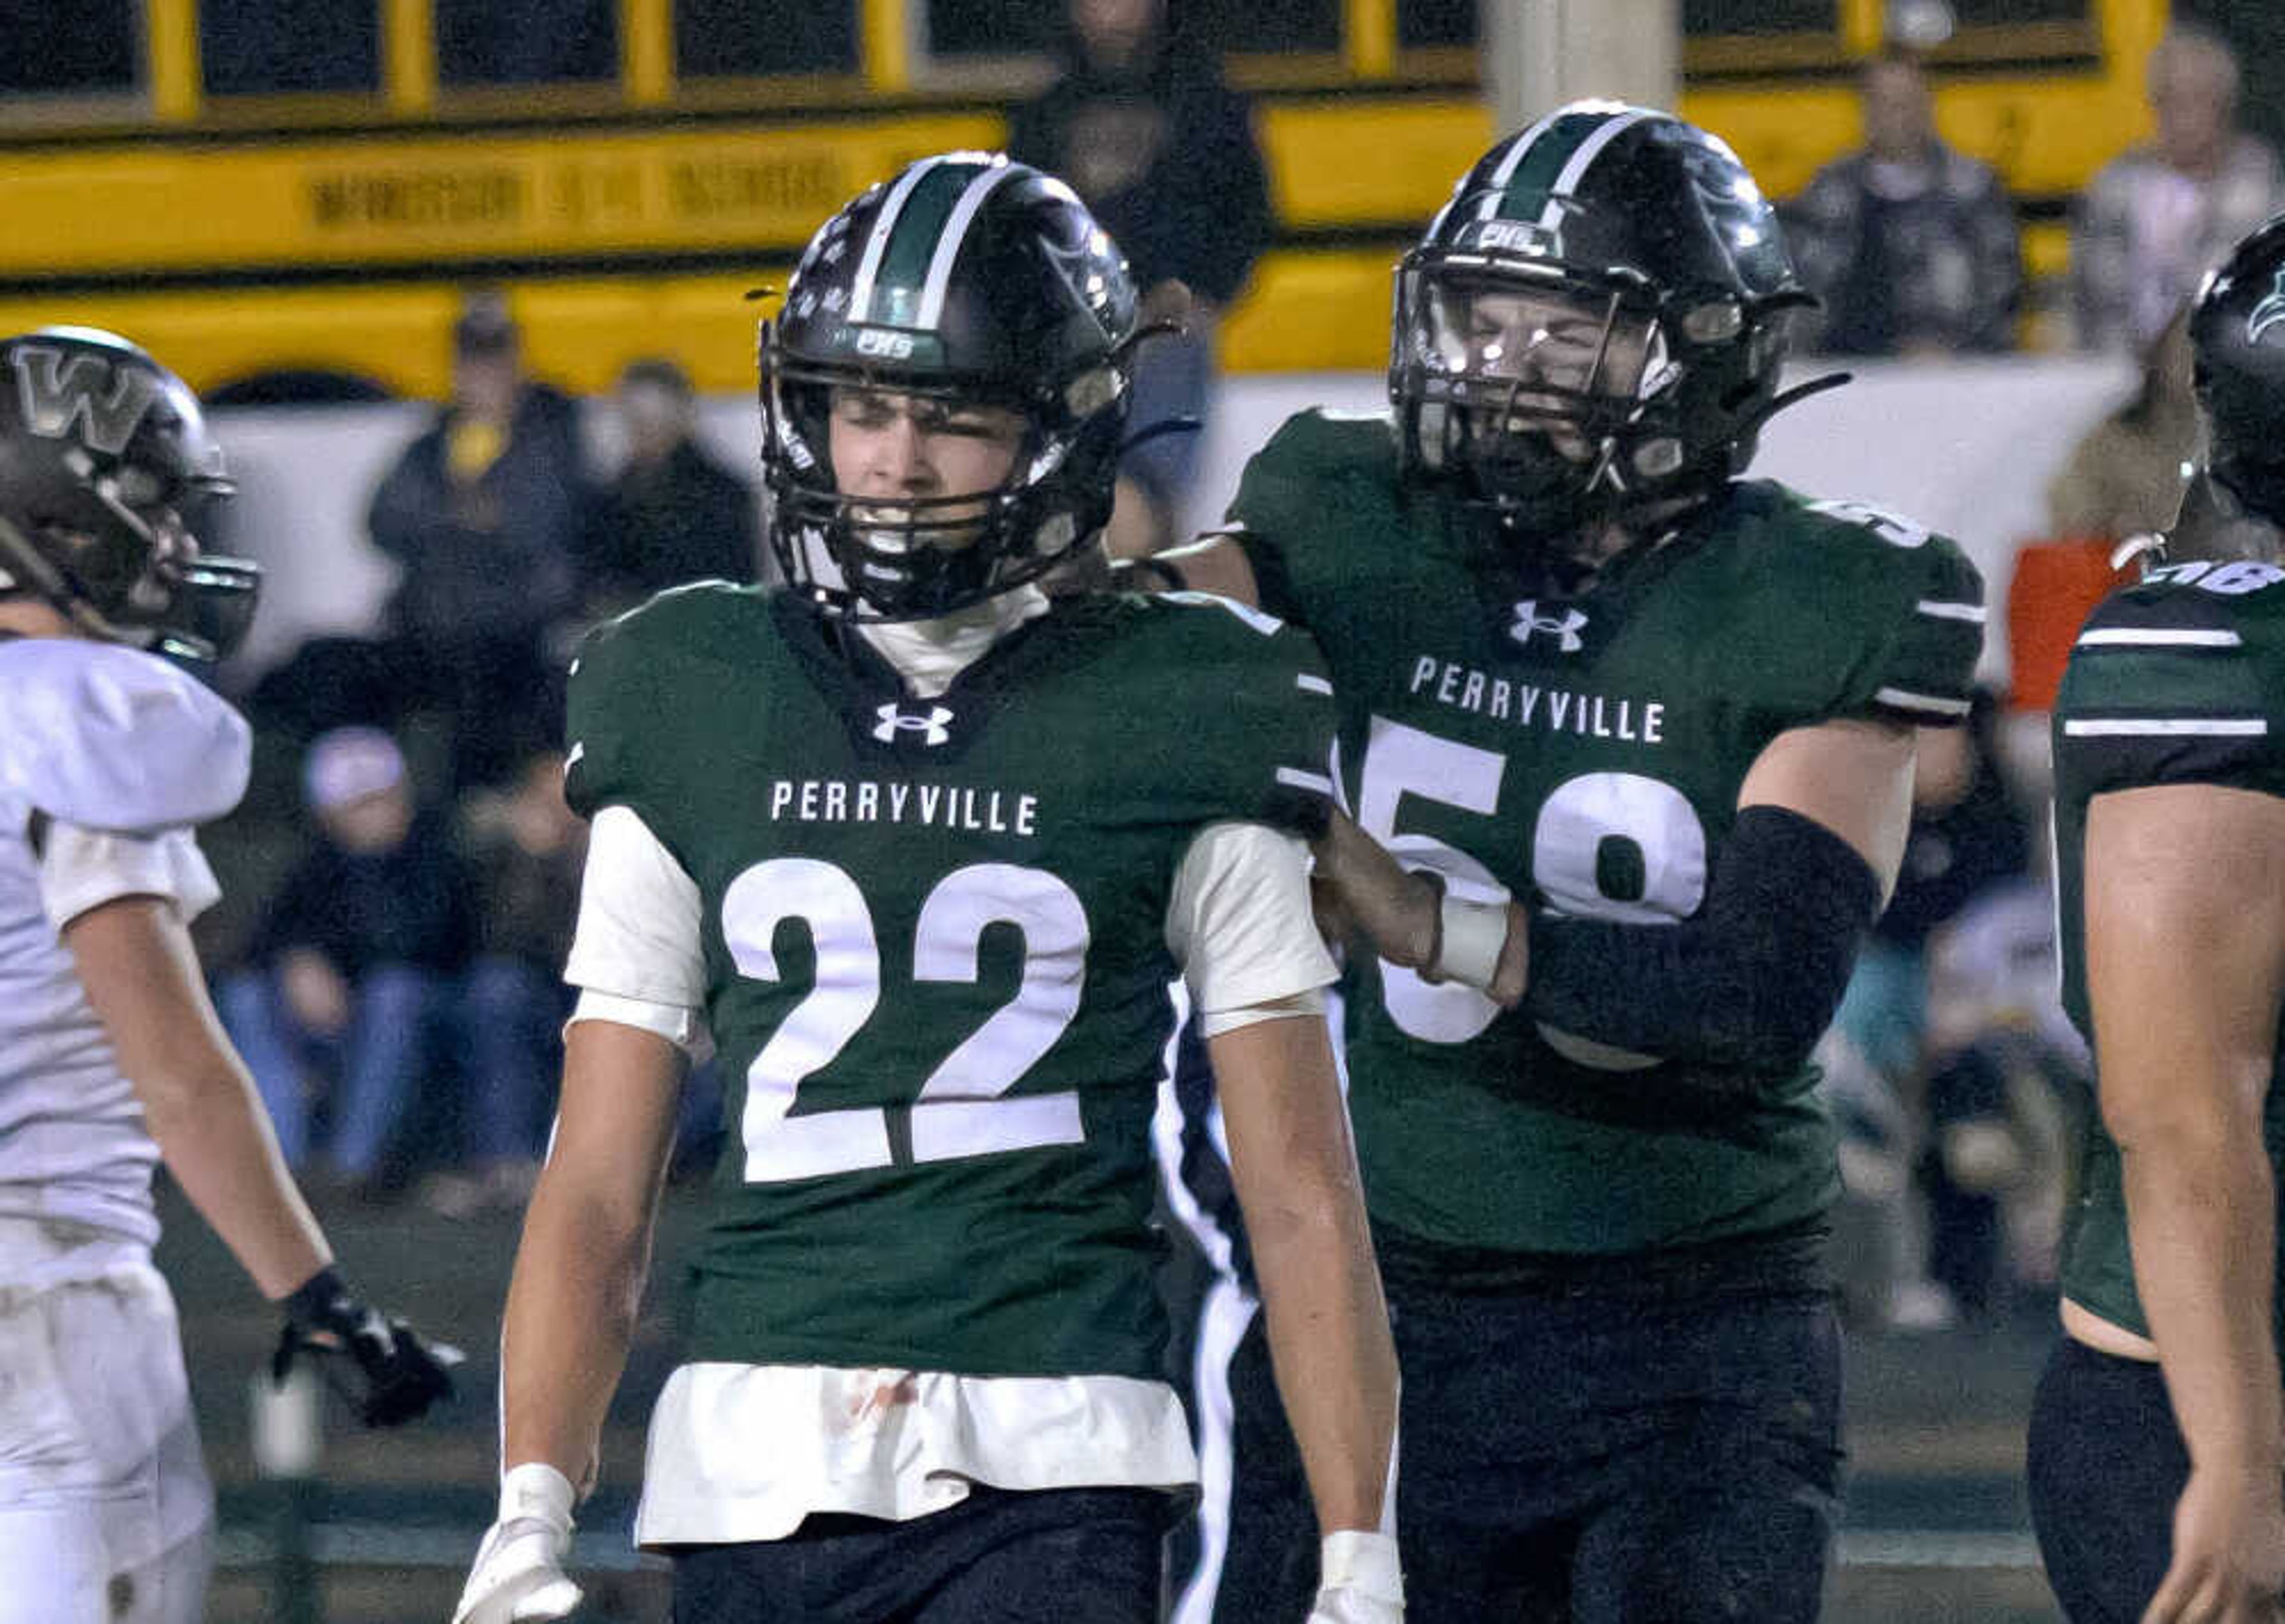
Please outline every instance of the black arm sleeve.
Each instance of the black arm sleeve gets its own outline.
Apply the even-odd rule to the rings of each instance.
[[[1665,1058],[1764,1074],[1789,1071],[1803,1062],[1833,1015],[1853,969],[1858,942],[1878,911],[1879,890],[1872,868],[1849,843],[1810,819],[1780,807],[1754,806],[1740,812],[1715,867],[1699,914],[1675,926],[1626,924],[1531,915],[1527,1014],[1578,1037]]]

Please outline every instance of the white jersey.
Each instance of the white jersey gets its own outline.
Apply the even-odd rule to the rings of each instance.
[[[158,1152],[143,1126],[140,1107],[83,992],[60,931],[81,913],[124,895],[161,896],[190,919],[220,895],[189,828],[227,811],[243,792],[250,755],[247,725],[225,702],[166,662],[134,650],[72,639],[0,641],[0,1219],[67,1220],[144,1246],[157,1238],[149,1184]],[[0,1283],[22,1283],[33,1262],[0,1248]]]

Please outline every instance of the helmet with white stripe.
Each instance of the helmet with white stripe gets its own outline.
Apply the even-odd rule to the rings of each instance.
[[[1471,494],[1495,506],[1516,532],[1542,539],[1640,508],[1711,492],[1748,463],[1760,424],[1786,399],[1777,395],[1788,308],[1805,303],[1773,211],[1744,167],[1720,139],[1667,114],[1607,100],[1572,103],[1494,145],[1470,170],[1397,273],[1389,383],[1406,452],[1413,465],[1463,479]]]
[[[789,284],[781,312],[761,330],[760,389],[771,543],[792,591],[821,612],[864,621],[933,618],[1035,578],[1088,544],[1108,519],[1129,397],[1129,358],[1138,323],[1135,289],[1118,248],[1064,182],[997,154],[957,153],[923,159],[852,200],[815,233]],[[1020,417],[1023,435],[1008,477],[990,491],[915,494],[892,500],[840,490],[832,462],[829,424],[836,400],[855,392],[902,398],[936,412],[992,407]]]

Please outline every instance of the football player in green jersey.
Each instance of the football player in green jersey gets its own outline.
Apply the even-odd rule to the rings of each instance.
[[[2285,1092],[2277,1080],[2285,1037],[2285,573],[2276,563],[2285,511],[2285,216],[2247,238],[2203,286],[2190,319],[2195,379],[2210,444],[2159,566],[2099,607],[2077,638],[2053,714],[2056,844],[2066,1008],[2094,1047],[2099,1111],[2090,1111],[2062,1268],[2063,1332],[2038,1390],[2028,1440],[2031,1507],[2048,1574],[2069,1619],[2171,1624],[2279,1620],[2285,1574],[2285,1432],[2278,1350],[2278,1167],[2285,1154]]]
[[[1497,143],[1468,174],[1397,274],[1389,415],[1299,414],[1251,461],[1230,513],[1232,535],[1173,561],[1193,579],[1246,592],[1309,626],[1325,652],[1342,711],[1340,767],[1358,824],[1446,888],[1442,978],[1367,962],[1349,1012],[1350,1100],[1403,1371],[1399,1527],[1414,1619],[1810,1620],[1817,1612],[1839,1464],[1836,1324],[1818,1260],[1836,1158],[1809,1058],[1896,872],[1906,831],[1916,729],[1964,718],[1984,617],[1979,577],[1951,543],[1888,513],[1739,478],[1779,393],[1787,310],[1803,302],[1771,208],[1723,143],[1661,112],[1581,102]],[[1504,939],[1476,927],[1503,897],[1526,922]],[[1497,961],[1513,1011],[1474,990]]]
[[[1038,577],[1094,537],[1109,513],[1138,322],[1124,262],[1064,184],[1002,157],[965,153],[923,160],[851,202],[813,239],[762,344],[764,453],[782,592],[706,584],[666,593],[590,639],[571,678],[569,796],[594,827],[569,979],[577,985],[557,1130],[519,1253],[503,1336],[504,1496],[459,1612],[463,1624],[562,1616],[578,1597],[561,1565],[639,1298],[684,1049],[709,1032],[731,1082],[729,1136],[698,1257],[689,1351],[654,1413],[636,1539],[673,1554],[678,1620],[1157,1621],[1163,1532],[1196,1479],[1190,1440],[1162,1364],[1149,1129],[1177,972],[1208,1035],[1280,1364],[1324,1536],[1316,1624],[1392,1624],[1402,1615],[1394,1540],[1383,1528],[1394,1408],[1394,1359],[1319,1000],[1334,971],[1309,917],[1305,838],[1323,825],[1334,718],[1328,685],[1304,636],[1222,603],[1043,595]]]

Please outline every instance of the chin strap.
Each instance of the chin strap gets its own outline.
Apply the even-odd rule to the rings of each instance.
[[[1778,393],[1741,423],[1736,437],[1741,440],[1756,433],[1777,413],[1817,395],[1841,387],[1854,381],[1854,374],[1844,371],[1827,373]]]
[[[2162,565],[2166,561],[2167,538],[2162,532],[2149,531],[2131,536],[2116,545],[2108,556],[2108,566],[2116,574],[2139,562],[2138,576],[2145,579],[2151,569]]]
[[[1160,420],[1143,428],[1126,439],[1119,446],[1119,457],[1122,459],[1139,447],[1172,435],[1199,433],[1205,426],[1198,417],[1188,415],[1179,415]]]
[[[1123,366],[1128,364],[1142,344],[1155,338],[1183,335],[1188,330],[1186,323],[1175,318],[1161,318],[1142,325],[1114,347],[1108,358],[1115,365]]]

